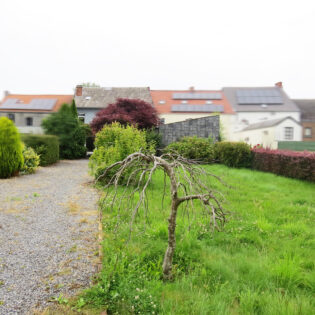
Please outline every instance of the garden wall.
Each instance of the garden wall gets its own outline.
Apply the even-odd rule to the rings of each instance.
[[[278,144],[278,149],[284,150],[301,151],[305,151],[303,150],[310,151],[315,151],[315,142],[294,141],[293,141],[279,141]]]
[[[159,126],[159,132],[162,137],[162,144],[166,146],[171,143],[177,141],[183,137],[191,136],[195,136],[205,138],[211,137],[217,141],[219,140],[220,124],[220,119],[219,114],[215,116],[210,116],[194,119],[187,120],[168,124],[164,124]]]

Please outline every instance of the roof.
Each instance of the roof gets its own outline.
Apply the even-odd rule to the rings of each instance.
[[[296,99],[294,101],[301,111],[301,120],[304,121],[315,121],[315,99]]]
[[[154,106],[159,114],[184,113],[205,113],[222,112],[226,114],[230,114],[234,112],[230,104],[224,94],[221,90],[192,90],[151,90],[151,94]]]
[[[275,126],[288,119],[289,119],[300,125],[300,123],[291,117],[289,115],[288,117],[280,118],[281,119],[268,120],[261,122],[249,125],[245,128],[240,131],[242,131],[258,129],[267,128]]]
[[[34,95],[14,94],[10,94],[5,96],[0,105],[0,111],[11,112],[57,112],[61,105],[65,103],[70,104],[73,98],[73,95]]]
[[[149,87],[115,87],[111,88],[101,87],[82,87],[82,96],[75,95],[75,100],[77,108],[104,108],[111,104],[116,102],[117,98],[139,99],[151,104],[152,104],[152,99],[150,93]]]
[[[235,112],[298,112],[300,111],[296,104],[287,95],[282,88],[274,86],[270,87],[227,87],[223,88],[223,92],[227,98],[233,108]]]

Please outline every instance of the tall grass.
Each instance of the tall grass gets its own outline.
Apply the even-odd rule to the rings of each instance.
[[[223,192],[226,198],[225,207],[230,210],[229,221],[222,232],[211,233],[208,218],[201,215],[202,209],[197,206],[195,211],[184,214],[185,210],[184,206],[179,211],[177,225],[177,245],[174,260],[175,282],[163,282],[161,268],[163,256],[167,243],[167,221],[170,205],[170,199],[166,198],[163,207],[160,200],[163,192],[163,177],[161,173],[156,174],[148,192],[149,208],[148,213],[141,212],[138,218],[128,243],[130,209],[126,209],[117,215],[117,211],[104,208],[103,213],[104,240],[103,244],[104,254],[103,268],[96,285],[87,291],[82,298],[86,306],[101,309],[107,309],[109,314],[315,314],[315,241],[314,237],[315,207],[315,184],[254,171],[233,169],[218,165],[206,166],[233,188],[229,188],[210,178],[208,184]]]

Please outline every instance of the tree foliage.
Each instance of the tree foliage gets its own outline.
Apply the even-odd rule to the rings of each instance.
[[[142,100],[136,99],[130,99],[118,98],[115,104],[111,104],[106,108],[99,111],[91,123],[91,127],[94,133],[95,133],[102,129],[105,124],[110,124],[116,121],[124,125],[128,124],[133,125],[137,125],[138,128],[142,129],[146,129],[151,128],[158,125],[159,121],[155,108],[150,104]]]
[[[13,175],[19,171],[22,167],[24,162],[22,152],[22,143],[20,139],[20,135],[18,131],[13,122],[9,119],[5,117],[0,117],[0,178],[7,178]]]
[[[71,159],[81,158],[85,156],[86,152],[85,143],[86,137],[86,133],[85,128],[83,125],[74,114],[71,106],[67,104],[63,104],[57,113],[52,114],[42,121],[42,126],[46,134],[59,136],[60,158]]]

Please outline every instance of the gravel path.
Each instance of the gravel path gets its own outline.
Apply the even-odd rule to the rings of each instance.
[[[45,307],[53,297],[57,297],[61,294],[70,295],[90,284],[92,275],[96,273],[98,228],[97,219],[97,206],[98,192],[87,184],[91,179],[88,175],[88,160],[77,160],[75,161],[61,161],[56,165],[39,169],[35,174],[17,177],[0,181],[0,314],[29,314],[32,309]]]

